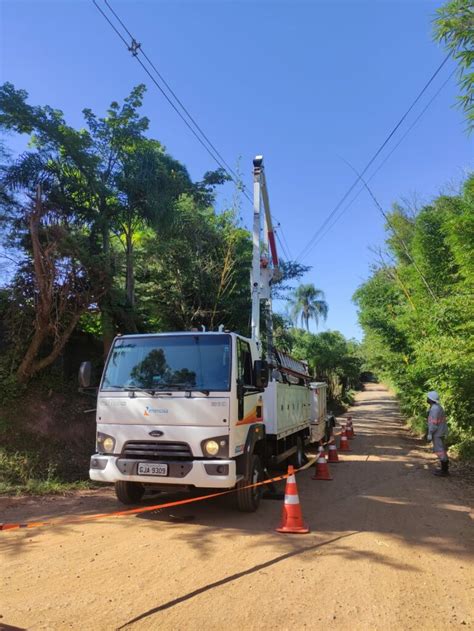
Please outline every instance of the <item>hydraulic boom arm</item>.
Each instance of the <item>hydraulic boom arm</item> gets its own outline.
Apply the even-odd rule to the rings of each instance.
[[[253,173],[254,177],[253,198],[254,217],[253,224],[253,251],[251,281],[252,299],[251,335],[260,349],[260,304],[263,299],[269,302],[267,311],[269,315],[267,327],[269,337],[268,344],[268,353],[271,354],[272,341],[271,326],[271,282],[280,278],[279,263],[271,214],[268,192],[263,163],[263,156],[256,156],[253,162]],[[262,255],[262,227],[261,204],[263,200],[264,219],[263,242],[266,250]],[[271,265],[267,257],[269,252],[271,256]]]

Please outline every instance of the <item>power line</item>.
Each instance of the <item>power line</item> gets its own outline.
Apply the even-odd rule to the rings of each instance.
[[[293,260],[293,256],[287,240],[281,223],[275,215],[271,212],[271,217],[275,227],[274,228],[275,233],[280,244],[281,248],[288,260]],[[279,231],[281,235],[281,241],[279,235]]]
[[[285,233],[282,227],[280,222],[278,225],[278,229],[279,228],[281,233],[281,237],[288,253],[289,254],[288,258],[291,259],[289,258],[293,259],[292,253],[288,242],[286,238]]]
[[[165,91],[155,78],[150,71],[139,57],[140,45],[134,39],[130,46],[125,39],[98,4],[96,0],[92,0],[93,4],[106,20],[134,57],[168,102],[185,124],[198,141],[212,158],[224,171],[237,186],[241,188],[242,184],[236,177],[231,174],[226,166],[199,135]]]
[[[456,72],[456,68],[455,68],[441,86],[430,99],[427,104],[419,114],[396,144],[368,179],[367,182],[370,182],[381,169],[396,150],[423,116],[440,93],[449,82]],[[318,237],[312,245],[312,249],[319,243],[341,218],[359,196],[365,187],[362,185],[356,194],[342,210],[342,211],[337,214],[334,219]]]
[[[225,166],[229,173],[239,180],[239,176],[229,165],[215,146],[211,141],[192,115],[163,76],[159,71],[156,66],[148,56],[142,46],[136,40],[127,27],[112,7],[108,0],[104,0],[104,2],[130,37],[133,45],[133,41],[137,46],[137,51],[142,54],[160,79],[199,132]]]
[[[415,268],[432,298],[437,301],[436,296],[423,273],[412,256],[406,243],[396,230],[387,213],[385,212],[372,191],[363,177],[347,160],[344,160],[349,167],[358,175],[358,179],[361,181],[373,200],[377,208],[384,218],[397,240],[401,245],[404,250],[406,255]]]
[[[291,250],[288,242],[285,235],[285,232],[284,232],[280,222],[278,222],[278,228],[280,228],[281,234],[282,239],[285,246],[289,254],[289,258],[293,259],[292,251]]]
[[[280,256],[280,258],[288,260],[290,260],[290,258],[288,252],[285,247],[281,239],[277,230],[275,230],[275,232],[276,238],[281,248],[281,249],[283,256]]]
[[[229,165],[181,100],[144,50],[141,44],[135,38],[129,29],[113,8],[108,0],[103,0],[112,14],[130,38],[130,45],[96,1],[92,0],[96,8],[103,16],[131,54],[138,62],[174,110],[210,156],[223,170],[253,207],[253,200],[239,175]],[[167,90],[161,86],[140,58],[141,54]],[[187,116],[188,120],[183,116],[183,112]]]
[[[361,177],[365,176],[364,175],[380,154],[393,136],[402,124],[447,62],[451,55],[450,51],[431,76],[422,89],[380,146],[361,172]],[[316,239],[327,225],[331,219],[336,213],[358,183],[360,179],[359,176],[349,188],[339,202],[329,214],[297,257],[297,261],[306,256],[315,244]]]
[[[122,41],[129,50],[129,45],[128,43],[112,22],[105,13],[99,6],[95,0],[91,0],[97,9],[102,15],[104,18]]]

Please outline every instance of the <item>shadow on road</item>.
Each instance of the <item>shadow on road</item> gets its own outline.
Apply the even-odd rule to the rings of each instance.
[[[316,482],[311,479],[312,471],[304,471],[297,475],[300,498],[305,518],[315,533],[326,533],[326,540],[338,532],[336,539],[357,533],[389,534],[419,551],[431,547],[435,534],[439,539],[437,544],[440,554],[470,555],[470,520],[465,498],[459,493],[454,480],[434,480],[427,469],[428,460],[419,443],[404,430],[395,401],[389,398],[379,399],[366,398],[350,410],[357,436],[351,443],[352,452],[341,456],[342,463],[330,467],[334,480],[330,482]],[[219,556],[219,541],[216,535],[244,538],[248,547],[261,545],[260,539],[254,539],[260,533],[278,554],[272,563],[292,554],[305,554],[315,546],[307,547],[300,539],[278,535],[273,531],[279,522],[282,502],[265,500],[259,512],[250,515],[237,512],[234,508],[234,495],[226,496],[170,509],[162,509],[126,518],[107,518],[97,522],[55,526],[48,528],[0,534],[0,551],[8,555],[20,554],[32,546],[40,545],[43,533],[62,539],[74,536],[80,531],[107,526],[133,531],[139,524],[158,533],[165,527],[176,546],[188,545],[200,557]],[[101,503],[84,497],[73,505],[74,516],[85,516],[92,513],[123,509],[112,496],[104,496]],[[147,501],[153,505],[189,496],[177,493],[157,495]],[[40,503],[31,517],[35,519],[48,517],[55,502],[47,501],[43,512]],[[381,552],[363,552],[374,563],[393,563]],[[344,546],[344,560],[356,560],[361,554]],[[403,564],[398,569],[410,572],[410,565]],[[329,554],[339,554],[337,546],[332,546]],[[384,389],[371,387],[370,392]],[[9,521],[16,519],[12,513]]]
[[[178,598],[169,601],[140,614],[122,625],[118,629],[126,628],[129,625],[140,621],[147,617],[180,604],[208,591],[244,577],[255,573],[281,562],[296,556],[301,555],[338,541],[352,536],[358,533],[349,533],[323,542],[289,552],[270,560],[256,565],[243,571],[236,573],[192,591]]]

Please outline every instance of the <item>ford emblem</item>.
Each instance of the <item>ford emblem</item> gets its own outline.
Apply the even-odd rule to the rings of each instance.
[[[149,435],[155,437],[159,437],[163,436],[164,432],[163,432],[159,430],[154,430],[150,432],[149,431]]]

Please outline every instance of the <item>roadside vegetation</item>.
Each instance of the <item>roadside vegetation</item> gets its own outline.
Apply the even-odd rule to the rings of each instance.
[[[240,217],[240,208],[235,200],[223,208],[216,209],[215,193],[228,179],[221,170],[205,173],[199,181],[193,181],[184,165],[166,152],[160,142],[147,136],[149,121],[140,114],[146,87],[138,85],[122,103],[112,102],[103,118],[85,108],[83,129],[70,128],[59,109],[29,104],[27,93],[7,83],[0,87],[0,125],[5,131],[29,136],[29,149],[16,158],[9,157],[7,147],[2,147],[0,210],[4,286],[0,287],[0,439],[0,492],[59,492],[87,477],[88,461],[95,444],[95,400],[77,393],[77,371],[81,360],[93,359],[97,379],[112,341],[117,334],[183,330],[204,326],[211,331],[220,326],[249,335],[251,238]],[[293,286],[309,268],[291,261],[282,261],[282,277],[274,288],[280,298],[291,298],[294,313],[308,329],[310,319],[325,318],[328,308],[321,291],[310,285]],[[299,357],[314,351],[304,340],[312,337],[287,325],[284,332]],[[347,388],[337,389],[338,381],[333,374],[332,397],[343,400]],[[317,356],[310,358],[311,368],[317,373]],[[320,377],[327,375],[321,364]]]
[[[421,435],[426,432],[426,392],[434,389],[439,391],[449,421],[451,452],[466,460],[474,460],[474,175],[468,174],[457,191],[450,190],[438,196],[427,205],[397,204],[387,216],[385,250],[380,250],[370,277],[355,293],[354,300],[359,308],[359,319],[365,334],[362,350],[365,358],[364,370],[373,371],[397,392],[404,413],[413,429]],[[474,120],[474,20],[471,1],[465,0],[451,0],[437,10],[434,25],[435,40],[443,44],[458,65],[459,105],[464,112],[468,135],[472,132]]]
[[[388,217],[386,251],[382,251],[369,279],[355,292],[354,299],[359,309],[360,322],[365,332],[363,347],[367,370],[373,371],[397,392],[404,412],[413,428],[422,435],[426,429],[426,391],[439,390],[442,403],[446,410],[450,429],[449,441],[454,451],[464,458],[474,459],[474,176],[470,175],[465,181],[459,194],[445,194],[434,199],[431,204],[418,208],[396,205]]]
[[[333,412],[337,414],[343,411],[347,405],[352,404],[354,391],[361,389],[362,385],[360,379],[364,360],[360,343],[355,340],[345,338],[339,331],[326,331],[314,333],[296,326],[297,318],[293,321],[288,317],[276,315],[274,321],[274,332],[277,347],[297,358],[308,362],[309,372],[318,381],[325,381],[328,385],[328,405]],[[294,297],[290,302],[293,312],[295,303]]]

